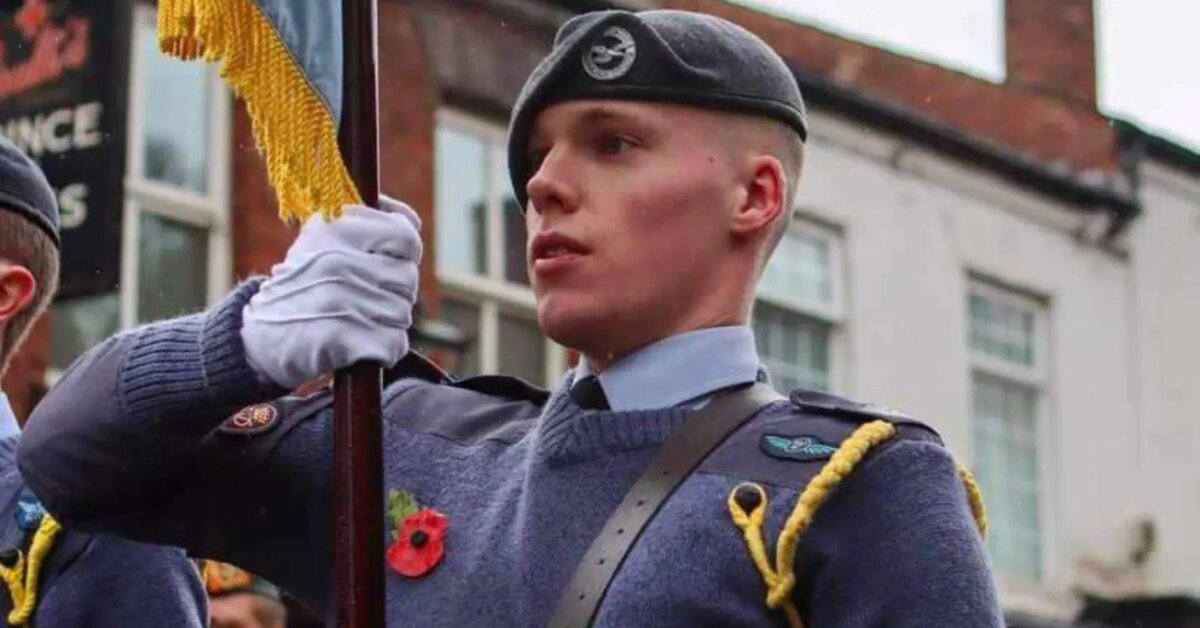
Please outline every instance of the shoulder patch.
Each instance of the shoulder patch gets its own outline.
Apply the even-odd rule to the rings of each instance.
[[[920,441],[942,444],[937,433],[920,422],[907,418],[899,419],[900,413],[882,414],[878,409],[822,393],[803,391],[791,395],[789,404],[778,404],[765,410],[729,437],[702,462],[697,471],[753,482],[802,490],[817,475],[840,446],[860,426],[881,419],[887,419],[896,429],[895,436],[886,440],[878,449],[885,449],[898,441]]]
[[[830,394],[809,390],[799,389],[790,393],[790,400],[793,406],[801,410],[813,413],[861,421],[883,419],[895,422],[914,422],[913,418],[899,411],[874,403],[859,403]]]
[[[765,433],[760,440],[760,449],[769,456],[781,459],[808,462],[827,459],[837,452],[837,447],[814,435],[803,435],[793,436],[771,433]]]
[[[272,403],[266,403],[245,407],[230,417],[218,428],[218,432],[231,435],[255,435],[267,432],[275,428],[279,423],[279,412]]]

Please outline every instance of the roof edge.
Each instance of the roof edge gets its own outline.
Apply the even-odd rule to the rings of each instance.
[[[1069,203],[1077,209],[1090,212],[1107,211],[1122,219],[1127,219],[1140,212],[1140,205],[1135,197],[1105,182],[1116,177],[1101,172],[1075,173],[1064,165],[1047,164],[997,144],[984,140],[909,109],[868,95],[859,90],[838,84],[825,76],[793,66],[793,72],[808,103],[827,107],[900,135],[912,138],[934,149],[995,173],[1013,182]]]

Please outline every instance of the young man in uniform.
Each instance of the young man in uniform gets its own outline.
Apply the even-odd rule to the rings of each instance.
[[[453,381],[414,354],[405,356],[420,255],[419,225],[408,207],[388,201],[381,212],[351,206],[338,222],[310,221],[269,279],[246,282],[208,313],[144,328],[111,340],[81,359],[48,397],[22,448],[22,469],[52,511],[74,524],[182,546],[250,569],[328,610],[332,553],[330,394],[280,398],[283,389],[361,358],[393,364],[384,396],[385,482],[389,490],[387,603],[388,625],[475,626],[577,625],[642,626],[992,627],[1002,625],[970,499],[953,461],[932,430],[899,415],[819,393],[797,391],[788,399],[768,396],[748,321],[757,279],[787,225],[808,126],[797,84],[782,60],[750,32],[712,16],[670,11],[583,14],[563,25],[551,53],[530,77],[514,111],[509,140],[509,169],[528,221],[527,261],[543,331],[584,358],[551,393],[499,375]]]
[[[62,627],[105,626],[201,627],[207,625],[207,606],[196,568],[178,548],[145,545],[110,536],[95,536],[60,529],[58,523],[45,513],[35,496],[24,486],[15,461],[20,428],[4,394],[0,395],[0,476],[0,616],[7,624]],[[6,140],[0,137],[0,377],[36,319],[44,312],[56,292],[59,272],[58,210],[54,194],[39,167]]]

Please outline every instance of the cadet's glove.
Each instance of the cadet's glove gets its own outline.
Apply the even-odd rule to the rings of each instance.
[[[329,223],[319,216],[309,218],[282,262],[273,267],[270,276],[243,310],[242,338],[248,363],[262,379],[289,388],[328,371],[367,360],[391,366],[408,351],[408,336],[418,285],[418,266],[422,252],[419,217],[406,204],[381,196],[379,210],[357,205],[344,206],[342,217]]]

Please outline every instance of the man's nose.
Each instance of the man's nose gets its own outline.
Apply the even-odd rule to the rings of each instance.
[[[573,212],[579,206],[579,190],[575,180],[573,160],[568,150],[555,149],[550,151],[543,160],[532,177],[527,181],[526,190],[531,210],[541,214],[548,212]]]

